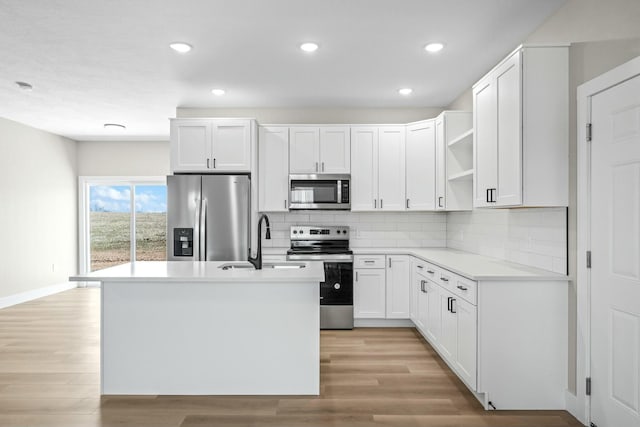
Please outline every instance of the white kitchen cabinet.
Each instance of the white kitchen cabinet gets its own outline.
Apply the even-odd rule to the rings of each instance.
[[[259,171],[258,190],[259,190],[258,209],[261,212],[283,212],[288,211],[288,202],[289,154],[289,128],[276,126],[270,127],[263,127],[261,126],[259,130],[258,151],[259,151],[258,166]]]
[[[444,111],[435,119],[436,127],[436,197],[435,202],[436,210],[454,211],[471,210],[472,206],[473,153],[472,136],[472,113],[463,111]]]
[[[456,355],[454,362],[458,373],[461,377],[472,389],[476,389],[477,383],[477,307],[462,299],[457,297],[452,300],[456,318]]]
[[[351,127],[351,158],[354,159],[351,171],[352,198],[351,211],[405,211],[405,126],[388,126],[386,127]]]
[[[413,211],[435,210],[436,169],[435,126],[435,120],[426,120],[408,125],[406,126],[406,209]]]
[[[440,287],[430,280],[427,280],[424,286],[423,297],[423,304],[426,308],[425,316],[423,318],[423,323],[425,323],[424,331],[426,334],[425,336],[435,348],[437,348],[441,334],[441,327],[442,321],[440,303]]]
[[[350,174],[351,164],[350,158],[351,154],[350,132],[348,127],[325,126],[321,127],[290,127],[290,174]]]
[[[365,262],[368,257],[356,257],[353,264],[364,266],[361,268],[354,268],[353,299],[353,317],[356,319],[384,319],[386,316],[386,269],[375,260],[380,256],[369,257],[372,263],[368,264]],[[370,265],[375,268],[366,267]],[[382,256],[383,261],[385,256]]]
[[[474,171],[473,192],[474,207],[523,207],[568,206],[568,46],[522,46],[517,49],[473,86]]]
[[[386,319],[410,319],[411,267],[411,257],[404,255],[394,255],[392,256],[387,256],[386,281]]]
[[[254,136],[253,123],[252,119],[171,119],[171,171],[176,172],[251,172],[251,147]]]

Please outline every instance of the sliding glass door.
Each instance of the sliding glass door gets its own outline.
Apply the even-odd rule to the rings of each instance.
[[[94,271],[113,266],[134,261],[166,260],[166,216],[167,194],[165,178],[130,179],[120,178],[95,178],[81,177],[81,201],[82,205],[81,232],[81,269],[85,272]]]

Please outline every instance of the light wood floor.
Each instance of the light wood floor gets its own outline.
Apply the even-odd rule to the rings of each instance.
[[[0,426],[58,427],[97,426],[201,427],[206,426],[351,426],[355,427],[376,426],[507,426],[511,427],[576,426],[581,425],[566,412],[486,412],[420,336],[413,329],[359,329],[352,331],[322,331],[321,336],[321,395],[317,397],[278,396],[274,397],[178,397],[174,396],[130,397],[99,397],[99,289],[76,289],[35,301],[0,310]]]

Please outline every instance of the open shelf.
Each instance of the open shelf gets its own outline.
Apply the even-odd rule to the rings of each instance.
[[[473,169],[469,169],[453,175],[448,176],[448,181],[468,181],[472,180],[474,171]]]
[[[454,139],[449,142],[448,145],[450,147],[459,145],[463,145],[466,143],[472,143],[473,128],[466,131]]]

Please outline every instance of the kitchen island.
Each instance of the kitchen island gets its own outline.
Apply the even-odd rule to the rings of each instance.
[[[74,276],[69,280],[101,282],[101,393],[108,395],[315,395],[319,394],[319,283],[325,279],[322,262],[284,263],[259,270],[246,267],[248,263],[200,262],[136,262],[109,268],[84,275]]]

